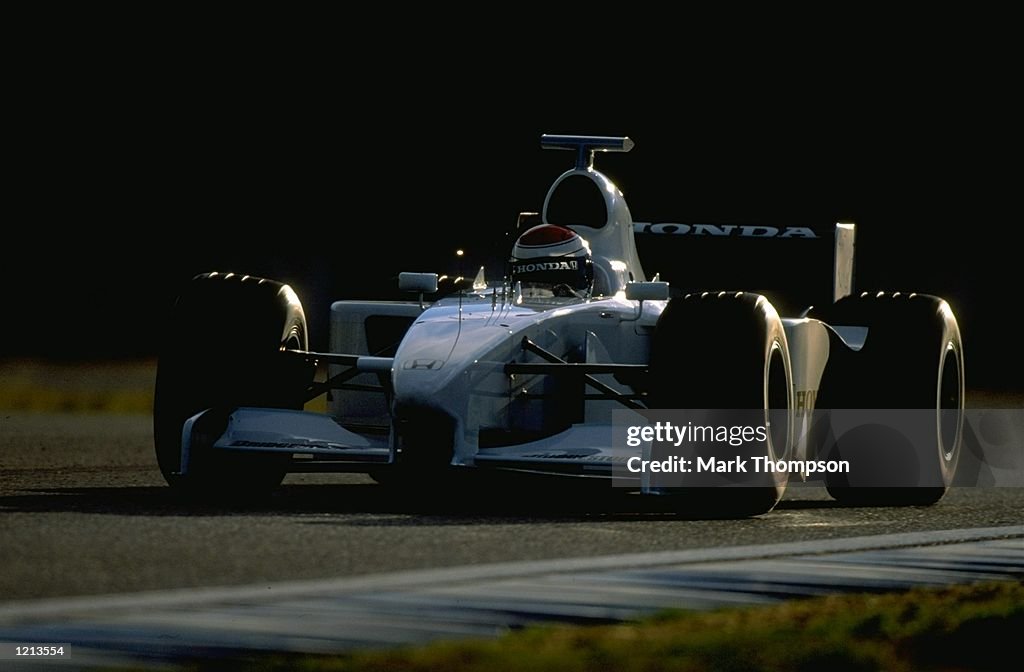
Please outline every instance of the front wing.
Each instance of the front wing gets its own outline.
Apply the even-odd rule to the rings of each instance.
[[[294,472],[360,472],[395,464],[390,435],[386,433],[357,433],[343,427],[326,414],[291,410],[241,407],[224,414],[212,408],[190,418],[183,426],[181,474],[186,474],[191,457],[196,451],[211,450],[284,454],[292,458],[288,470]],[[612,478],[614,465],[625,463],[629,456],[611,446],[612,426],[577,424],[553,436],[524,443],[479,451],[470,467],[566,475]]]

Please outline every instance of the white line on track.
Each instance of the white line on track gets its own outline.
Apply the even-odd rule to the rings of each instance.
[[[1024,537],[1024,526],[993,527],[867,536],[775,544],[713,548],[465,566],[452,568],[419,570],[332,579],[265,583],[233,587],[213,587],[11,602],[0,606],[0,623],[5,625],[54,619],[80,618],[91,614],[154,609],[181,606],[196,608],[221,602],[271,602],[314,596],[416,589],[555,574],[633,570],[663,566],[765,559],[789,556],[845,553]]]

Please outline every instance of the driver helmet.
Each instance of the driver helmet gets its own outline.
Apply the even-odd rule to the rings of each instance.
[[[593,278],[593,270],[589,245],[579,234],[565,227],[548,224],[541,224],[528,229],[514,243],[510,261],[510,274],[513,284],[520,283],[524,296],[533,298],[554,297],[582,297],[589,294]]]

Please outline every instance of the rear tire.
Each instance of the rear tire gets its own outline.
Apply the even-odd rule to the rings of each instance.
[[[301,304],[291,287],[268,279],[234,274],[208,273],[194,277],[179,297],[173,309],[158,363],[154,403],[154,439],[158,466],[168,484],[178,492],[194,495],[239,497],[267,494],[281,484],[287,469],[281,456],[198,449],[191,454],[187,475],[180,474],[183,424],[189,417],[211,408],[198,431],[214,439],[223,431],[227,413],[239,406],[302,409],[314,370],[302,360],[282,355],[283,348],[308,350],[307,325]]]
[[[963,347],[956,318],[947,302],[937,296],[881,292],[846,297],[814,317],[835,326],[867,326],[868,334],[862,350],[853,353],[840,344],[833,349],[842,353],[825,368],[818,399],[819,409],[882,409],[896,411],[907,409],[931,409],[936,418],[919,424],[928,432],[923,441],[910,442],[883,420],[836,438],[835,427],[824,449],[824,459],[848,459],[851,465],[849,474],[830,474],[825,483],[832,497],[845,504],[861,506],[927,506],[939,502],[953,483],[961,450],[965,390]],[[866,475],[869,485],[856,487],[856,480],[863,482]],[[912,420],[920,416],[905,414]]]
[[[706,293],[672,299],[658,321],[653,340],[650,372],[649,407],[659,409],[708,409],[724,423],[732,425],[741,417],[768,426],[768,438],[759,456],[774,460],[787,459],[791,450],[793,431],[793,400],[790,358],[782,321],[774,307],[764,296],[741,292]],[[786,474],[750,473],[739,479],[735,486],[669,488],[677,503],[677,512],[684,517],[734,518],[758,515],[772,510],[784,493],[789,478]],[[723,448],[711,448],[721,456]]]

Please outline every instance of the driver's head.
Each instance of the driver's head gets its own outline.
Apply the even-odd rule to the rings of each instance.
[[[513,283],[520,282],[526,296],[581,296],[589,293],[593,277],[593,272],[589,244],[579,234],[565,227],[547,224],[541,224],[528,229],[518,239],[513,247],[510,263],[510,274]]]

